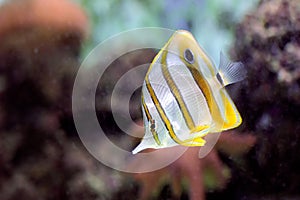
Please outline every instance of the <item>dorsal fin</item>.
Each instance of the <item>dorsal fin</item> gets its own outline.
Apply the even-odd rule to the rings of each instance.
[[[244,66],[241,62],[231,62],[227,57],[226,58],[222,52],[220,54],[220,62],[217,77],[223,86],[224,86],[243,80],[246,76],[246,70]]]

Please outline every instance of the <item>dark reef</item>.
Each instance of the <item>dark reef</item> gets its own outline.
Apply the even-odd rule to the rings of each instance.
[[[249,131],[253,131],[258,138],[256,148],[249,160],[249,165],[245,172],[241,173],[238,179],[244,183],[240,185],[242,191],[247,191],[258,196],[261,194],[273,196],[281,194],[292,195],[299,195],[300,181],[300,160],[299,156],[300,150],[300,111],[300,6],[299,1],[295,0],[268,0],[260,2],[258,8],[246,16],[244,20],[239,24],[236,30],[236,40],[232,51],[235,59],[243,61],[247,69],[248,73],[247,83],[237,90],[236,97],[237,104],[244,119],[244,123],[243,127]]]

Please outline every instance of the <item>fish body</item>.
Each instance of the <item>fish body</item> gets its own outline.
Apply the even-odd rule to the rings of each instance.
[[[153,148],[155,149],[169,147],[177,145],[192,146],[201,146],[205,145],[205,141],[203,137],[210,133],[215,133],[234,128],[240,125],[242,121],[241,117],[236,107],[223,86],[242,80],[246,74],[241,62],[230,62],[221,52],[220,59],[220,64],[218,69],[216,68],[207,55],[197,42],[190,32],[183,30],[177,30],[156,56],[150,66],[146,74],[142,89],[141,101],[145,134],[141,142],[132,152],[134,154],[147,148]]]

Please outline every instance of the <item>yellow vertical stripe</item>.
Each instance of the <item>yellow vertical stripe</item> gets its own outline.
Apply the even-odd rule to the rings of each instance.
[[[188,66],[188,68],[190,71],[199,88],[203,93],[206,100],[211,114],[214,121],[218,126],[217,128],[222,127],[224,122],[224,121],[222,118],[221,112],[213,96],[211,89],[209,85],[200,72],[192,66]]]
[[[212,75],[215,73],[214,70],[213,65],[208,57],[205,53],[203,49],[200,47],[200,49],[199,54],[202,59],[209,69]]]
[[[142,92],[141,98],[142,104],[143,107],[148,121],[150,121],[151,117],[151,116],[147,107],[144,100],[144,96]]]
[[[183,115],[183,117],[187,125],[187,126],[190,130],[194,130],[195,128],[195,124],[189,112],[181,94],[170,74],[166,61],[168,52],[166,50],[162,53],[161,66],[163,74],[163,75],[170,89],[178,104]]]
[[[147,89],[154,104],[162,120],[165,125],[166,129],[167,129],[170,136],[176,143],[186,146],[203,146],[204,144],[203,139],[199,137],[195,138],[192,138],[184,140],[180,140],[176,135],[173,129],[173,127],[165,113],[154,91],[150,83],[147,75],[146,74],[145,80]]]
[[[170,136],[175,142],[179,144],[183,144],[183,140],[182,142],[179,138],[177,138],[176,134],[175,134],[172,126],[163,109],[152,87],[149,82],[148,76],[145,77],[146,86],[153,102],[154,103],[156,108],[168,131],[170,135]]]
[[[146,104],[145,105],[144,96],[142,93],[142,105],[146,114],[146,116],[148,120],[148,122],[152,120],[152,117],[150,113]],[[152,134],[154,139],[158,145],[161,145],[161,142],[160,141],[157,133],[156,130],[152,130],[151,128],[151,132]]]

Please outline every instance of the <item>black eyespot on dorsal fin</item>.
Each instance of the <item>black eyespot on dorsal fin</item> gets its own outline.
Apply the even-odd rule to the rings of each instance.
[[[221,85],[224,86],[224,83],[222,78],[220,74],[218,73],[217,72],[216,76]]]

